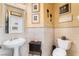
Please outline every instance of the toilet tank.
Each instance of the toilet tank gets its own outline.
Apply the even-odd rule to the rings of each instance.
[[[71,46],[71,41],[67,40],[58,39],[58,47],[61,48],[66,49],[64,50],[69,50]]]

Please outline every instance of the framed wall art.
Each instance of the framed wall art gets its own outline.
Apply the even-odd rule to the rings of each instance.
[[[71,8],[71,7],[70,3],[66,3],[68,4],[62,5],[59,9],[59,13],[62,14],[70,12]]]
[[[32,16],[32,22],[33,24],[37,24],[40,23],[40,14],[38,13],[33,13]]]
[[[39,12],[40,10],[40,4],[38,3],[32,3],[32,12]]]
[[[72,15],[62,15],[64,16],[60,16],[59,21],[60,23],[67,22],[71,22],[73,19]]]

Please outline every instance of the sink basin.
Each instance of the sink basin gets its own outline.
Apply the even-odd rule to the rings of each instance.
[[[4,45],[9,48],[14,48],[19,47],[23,45],[25,41],[25,39],[21,38],[17,38],[13,40],[8,40],[3,43],[3,45]]]
[[[8,48],[14,48],[14,56],[19,56],[20,55],[20,51],[19,50],[20,46],[22,46],[25,42],[26,40],[22,38],[14,38],[16,39],[4,41],[3,45],[7,47]]]

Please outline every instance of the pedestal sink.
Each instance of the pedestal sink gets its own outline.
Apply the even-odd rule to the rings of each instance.
[[[14,48],[14,56],[19,56],[20,55],[19,50],[20,46],[22,46],[25,42],[26,40],[22,38],[15,38],[15,39],[4,41],[3,45],[7,47],[8,48]]]

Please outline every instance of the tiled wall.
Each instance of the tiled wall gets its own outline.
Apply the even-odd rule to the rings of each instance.
[[[52,52],[52,48],[54,37],[54,32],[53,34],[54,29],[52,28],[44,28],[44,40],[43,47],[43,51],[44,55],[50,55],[51,50]]]
[[[78,56],[79,54],[79,28],[56,28],[55,31],[55,41],[56,43],[56,39],[60,38],[61,36],[65,36],[70,40],[72,41],[72,46],[69,52],[68,51],[68,55],[72,55],[70,56],[74,55],[72,56]],[[54,42],[54,44],[55,44],[55,43]]]
[[[41,41],[42,43],[42,55],[47,56],[45,55],[50,55],[51,53],[52,46],[53,42],[53,29],[51,28],[26,28],[26,33],[25,31],[26,35],[25,36],[27,40],[27,48],[26,46],[27,50],[27,55],[29,51],[28,52],[29,48],[28,47],[28,43],[32,40]]]
[[[5,34],[4,29],[4,27],[0,27],[0,43],[5,40],[6,40],[16,37],[22,37],[26,39],[26,43],[25,43],[23,47],[22,45],[21,51],[22,55],[28,56],[29,48],[29,47],[28,43],[32,40],[37,40],[42,41],[42,55],[50,55],[51,51],[51,48],[52,44],[55,44],[57,43],[55,42],[57,38],[58,38],[64,35],[65,36],[68,38],[70,38],[68,39],[72,41],[72,47],[70,51],[69,50],[69,55],[75,55],[73,56],[78,55],[79,55],[79,43],[78,45],[79,41],[79,28],[55,28],[55,32],[54,34],[53,28],[26,28],[24,33],[22,34]],[[55,40],[54,43],[53,42],[53,40]],[[54,38],[55,36],[55,39]]]
[[[53,42],[53,29],[51,28],[25,28],[25,30],[23,34],[5,34],[5,32],[4,27],[0,27],[0,43],[4,41],[5,40],[12,39],[10,38],[22,37],[26,39],[26,43],[22,46],[20,50],[21,50],[21,55],[26,56],[30,55],[28,54],[29,52],[29,47],[28,43],[32,40],[37,40],[38,42],[38,40],[42,42],[42,55],[47,56],[45,55],[50,55],[51,53],[52,46]]]
[[[2,48],[3,49],[0,48],[0,56],[6,56],[4,55],[9,56],[11,56],[13,51],[12,50],[12,49],[7,48],[2,45],[3,41],[7,40],[8,39],[8,35],[7,37],[4,31],[5,28],[1,26],[0,27],[0,45]]]
[[[4,28],[2,27],[0,27],[0,45],[2,42],[3,41],[5,40]]]

